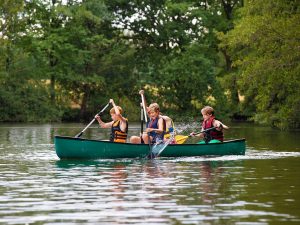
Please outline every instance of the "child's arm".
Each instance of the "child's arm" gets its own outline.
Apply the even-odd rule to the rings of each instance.
[[[170,127],[173,127],[173,122],[171,118],[167,116],[163,115],[159,115],[159,118],[162,118],[166,123],[166,127],[168,131]]]
[[[159,117],[163,119],[167,122],[171,122],[171,118],[167,116],[163,115],[159,115]]]
[[[110,99],[110,103],[113,105],[115,112],[115,116],[116,114],[117,119],[121,121],[120,124],[120,128],[124,133],[126,129],[126,120],[121,114],[113,99]]]
[[[114,102],[114,100],[112,99],[110,99],[110,103],[113,105],[115,112],[115,114],[118,120],[121,120],[122,122],[126,122],[126,120],[121,114],[119,110],[119,109]]]
[[[191,134],[188,136],[197,137],[203,138],[205,136],[203,135],[205,134],[201,133],[196,134],[195,132],[191,132],[193,133],[189,133]],[[203,131],[203,129],[200,130]]]
[[[218,120],[214,120],[213,126],[216,127],[217,130],[227,129],[226,130],[230,128]]]
[[[103,122],[98,114],[94,116],[96,117],[95,118],[98,122],[102,129],[103,128],[111,128],[111,127],[113,123],[113,121],[107,123]]]
[[[164,132],[163,127],[163,120],[161,117],[158,121],[158,129],[154,128],[148,128],[147,127],[146,132],[155,132],[160,134]]]

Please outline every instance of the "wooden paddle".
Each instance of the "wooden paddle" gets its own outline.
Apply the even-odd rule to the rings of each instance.
[[[75,138],[77,138],[81,137],[83,133],[84,133],[87,128],[88,130],[88,126],[89,127],[94,123],[95,119],[95,117],[82,131],[75,136]],[[101,115],[109,105],[110,103],[110,102],[98,113],[97,114],[97,115]]]
[[[182,143],[186,141],[187,138],[188,140],[188,138],[199,134],[202,133],[208,132],[208,131],[216,129],[216,127],[212,127],[210,128],[209,128],[200,132],[196,133],[193,135],[184,136],[177,139],[176,140],[177,143],[180,142]]]

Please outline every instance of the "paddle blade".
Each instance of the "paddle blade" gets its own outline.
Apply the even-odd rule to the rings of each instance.
[[[180,135],[176,135],[175,138],[177,144],[182,144],[187,140],[189,136]]]
[[[152,151],[151,151],[154,156],[157,157],[158,157],[163,150],[168,146],[169,142],[168,141],[164,143],[163,142],[158,144],[156,144],[152,147]]]
[[[74,137],[77,138],[78,138],[82,136],[83,132],[81,132]]]

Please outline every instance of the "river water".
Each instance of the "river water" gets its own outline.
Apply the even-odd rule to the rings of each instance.
[[[51,225],[92,224],[203,224],[211,225],[220,224],[253,225],[274,224],[300,224],[300,131],[286,132],[244,123],[230,124],[231,129],[226,132],[226,139],[246,137],[247,150],[245,156],[165,158],[159,158],[154,160],[138,159],[102,160],[60,160],[56,155],[53,143],[53,135],[65,135],[74,136],[84,128],[85,124],[0,124],[0,224],[47,224]],[[109,131],[101,129],[94,125],[83,134],[86,138],[107,139]],[[177,124],[177,129],[186,134],[195,128],[193,124],[189,125]],[[130,127],[130,135],[139,133],[139,125],[135,124]],[[188,142],[197,142],[195,138]]]

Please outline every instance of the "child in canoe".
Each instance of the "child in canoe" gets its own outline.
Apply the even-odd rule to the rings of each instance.
[[[163,140],[166,125],[165,121],[161,118],[160,117],[159,105],[156,103],[152,103],[147,108],[147,112],[150,120],[148,121],[146,130],[143,133],[141,137],[137,136],[133,136],[130,138],[130,142],[133,143],[143,143],[148,144],[149,142],[152,143],[158,142]]]
[[[201,111],[203,118],[202,127],[200,131],[204,133],[196,134],[194,132],[189,135],[194,136],[202,137],[205,140],[198,143],[200,144],[209,143],[214,143],[223,142],[224,138],[223,129],[229,129],[228,127],[214,117],[214,110],[213,108],[209,106],[205,106]],[[215,129],[210,130],[206,132],[203,132],[203,131],[214,127]]]
[[[148,144],[150,138],[150,143],[154,143],[163,140],[166,128],[166,122],[162,117],[161,118],[159,105],[157,103],[153,103],[148,106],[150,107],[147,107],[146,102],[144,95],[144,91],[140,89],[139,93],[141,96],[143,100],[144,105],[143,106],[146,110],[150,121],[148,121],[146,130],[142,133],[140,137],[138,136],[133,136],[130,138],[130,142],[133,143],[143,143]]]
[[[169,117],[165,115],[163,115],[160,111],[159,116],[159,118],[161,118],[165,121],[166,125],[165,134],[165,139],[167,136],[167,138],[171,135],[168,133],[173,132],[174,128],[175,130],[173,120]],[[144,90],[140,90],[139,93],[142,97],[144,100],[145,107],[148,108],[147,105],[146,100],[144,94]],[[159,107],[157,103],[152,103],[155,104]],[[148,115],[149,117],[149,114]]]
[[[95,117],[102,128],[111,128],[111,133],[110,140],[111,142],[115,142],[126,143],[127,136],[128,132],[128,120],[124,117],[122,115],[123,110],[120,106],[116,106],[113,99],[110,99],[110,102],[113,106],[110,111],[112,121],[107,123],[103,122],[98,114]]]

